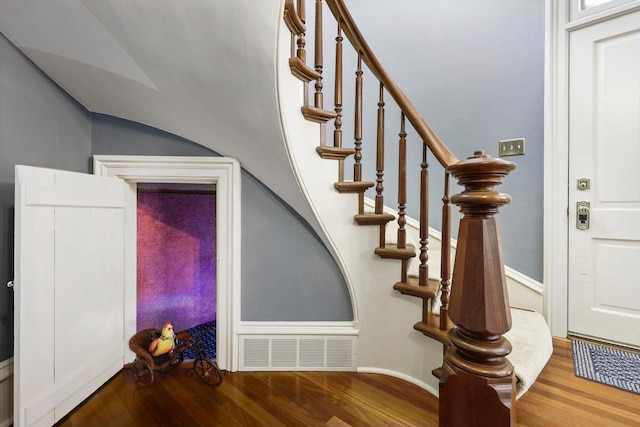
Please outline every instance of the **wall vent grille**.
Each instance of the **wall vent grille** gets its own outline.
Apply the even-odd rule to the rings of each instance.
[[[317,368],[324,367],[325,359],[325,339],[299,339],[300,367],[305,368]]]
[[[244,336],[240,335],[240,370],[249,371],[266,370],[264,371],[310,370],[355,371],[357,366],[356,361],[356,337],[350,336],[346,337],[324,336],[289,336],[285,337],[279,336]]]
[[[331,339],[327,339],[327,367],[341,367],[351,363],[352,354],[353,350],[351,341],[347,340]]]
[[[272,347],[272,355],[271,366],[278,368],[285,368],[291,366],[295,366],[297,362],[296,359],[296,347],[297,343],[295,339],[274,339],[271,341]]]
[[[270,342],[269,339],[247,339],[244,341],[245,347],[245,352],[244,365],[250,368],[263,366],[269,363],[269,346]]]

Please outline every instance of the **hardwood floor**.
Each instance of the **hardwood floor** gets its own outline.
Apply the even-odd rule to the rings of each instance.
[[[221,386],[216,388],[205,385],[197,379],[184,376],[186,364],[177,371],[165,376],[158,374],[152,386],[140,387],[134,383],[130,371],[124,370],[91,397],[86,402],[57,425],[62,427],[75,426],[270,426],[437,426],[438,400],[429,393],[410,383],[384,375],[323,372],[245,372],[227,373]],[[549,363],[529,392],[518,401],[517,418],[519,426],[640,426],[640,396],[579,378],[574,376],[570,342],[565,340],[554,340],[554,353]]]
[[[571,344],[569,340],[554,339],[554,352],[549,362],[530,390],[518,401],[517,414],[518,425],[527,426],[604,426],[608,427],[619,426],[640,426],[640,395],[624,391],[574,376]]]

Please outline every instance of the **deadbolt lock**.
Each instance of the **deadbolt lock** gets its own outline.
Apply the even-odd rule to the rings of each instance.
[[[590,202],[584,201],[578,201],[576,208],[576,225],[577,229],[581,230],[585,230],[589,229],[590,215]]]
[[[581,178],[577,180],[577,189],[581,191],[584,191],[590,189],[590,179],[586,178]]]

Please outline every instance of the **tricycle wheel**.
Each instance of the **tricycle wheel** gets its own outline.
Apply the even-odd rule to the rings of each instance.
[[[153,371],[149,364],[146,360],[142,359],[136,359],[133,363],[132,368],[134,376],[135,381],[140,385],[147,385],[152,383],[154,379]]]
[[[216,364],[205,358],[199,358],[193,361],[193,369],[196,373],[206,384],[215,386],[219,385],[222,381],[222,375]]]

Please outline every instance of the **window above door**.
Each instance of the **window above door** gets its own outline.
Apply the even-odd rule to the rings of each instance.
[[[608,12],[615,12],[610,9],[634,7],[633,2],[640,6],[640,1],[636,0],[570,0],[570,20],[571,22],[597,14],[604,14],[608,15]]]

